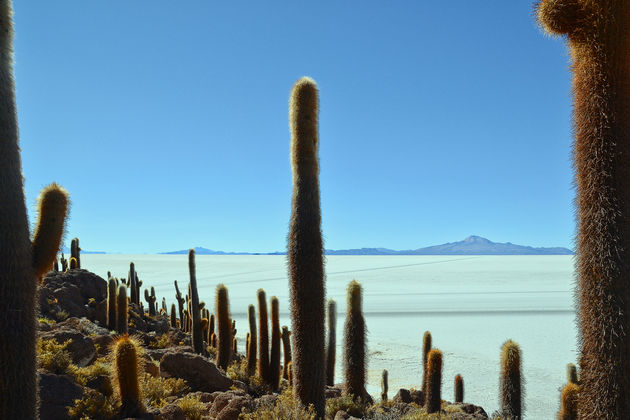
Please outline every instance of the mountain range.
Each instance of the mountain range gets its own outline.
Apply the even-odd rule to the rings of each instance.
[[[432,246],[410,250],[393,250],[385,248],[365,248],[338,250],[325,250],[325,255],[571,255],[575,252],[567,248],[559,247],[535,247],[513,244],[510,242],[503,243],[493,242],[485,238],[473,235],[468,237],[461,241]],[[284,255],[286,252],[259,253],[233,252],[216,251],[201,247],[195,247],[195,251],[197,255]],[[160,254],[187,254],[188,250],[165,252]]]

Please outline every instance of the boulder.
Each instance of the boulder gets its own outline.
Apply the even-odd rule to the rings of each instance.
[[[402,388],[401,388],[394,397],[393,400],[394,403],[405,403],[407,404],[411,402],[411,394],[409,390]]]
[[[55,420],[69,418],[68,407],[72,406],[75,399],[79,399],[83,394],[83,388],[74,382],[70,376],[66,375],[59,375],[44,373],[38,373],[39,380],[40,414],[40,420]]]
[[[193,391],[213,392],[218,391],[227,391],[234,382],[220,371],[215,364],[209,361],[206,357],[196,354],[171,351],[163,355],[160,361],[160,368],[161,376],[168,377],[174,377],[186,380],[188,384]]]
[[[55,339],[58,343],[63,343],[70,339],[71,341],[66,348],[71,355],[73,363],[80,367],[84,367],[92,363],[97,357],[96,349],[91,338],[85,336],[80,332],[75,329],[70,328],[66,326],[49,331],[41,334],[41,339]]]

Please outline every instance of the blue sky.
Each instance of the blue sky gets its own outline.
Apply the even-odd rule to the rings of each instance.
[[[263,252],[285,249],[290,211],[291,176],[289,160],[288,99],[292,84],[304,74],[313,77],[320,86],[320,148],[323,231],[327,248],[380,247],[407,249],[459,240],[471,234],[533,246],[573,246],[574,217],[571,158],[570,83],[567,52],[562,39],[550,39],[535,25],[531,2],[506,0],[431,2],[410,1],[232,2],[141,0],[132,1],[16,1],[16,79],[23,165],[28,208],[32,220],[37,192],[53,180],[67,187],[73,201],[67,238],[78,236],[84,249],[126,253],[159,252],[201,246],[219,250]]]

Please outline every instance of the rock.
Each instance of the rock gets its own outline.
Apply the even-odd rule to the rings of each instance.
[[[187,420],[185,415],[182,409],[176,404],[171,403],[163,407],[160,411],[160,416],[165,420]]]
[[[99,375],[94,378],[89,380],[85,385],[90,388],[100,392],[104,395],[109,396],[113,395],[113,389],[110,377],[105,375]]]
[[[411,402],[420,405],[418,406],[423,406],[425,402],[425,397],[422,391],[420,390],[412,390],[414,391],[410,391],[410,394]]]
[[[350,416],[348,413],[342,410],[338,410],[334,418],[334,420],[347,420]]]
[[[482,407],[467,403],[455,403],[451,405],[460,407],[462,411],[469,416],[466,418],[485,419],[489,417]]]
[[[227,391],[234,382],[222,373],[215,365],[206,358],[197,354],[176,352],[174,351],[164,354],[160,361],[160,371],[162,376],[181,378],[185,380],[193,391],[202,391],[206,392],[223,391]]]
[[[111,351],[112,344],[114,340],[112,335],[106,334],[108,335],[101,335],[92,337],[94,344],[97,349],[97,354],[100,358],[100,356],[104,356]]]
[[[394,403],[405,403],[407,404],[411,402],[411,395],[409,390],[402,388],[401,388],[394,397],[393,400]]]
[[[69,418],[68,407],[73,405],[74,400],[81,398],[83,392],[83,388],[74,382],[70,376],[66,375],[59,375],[44,373],[39,373],[40,415],[40,420],[55,420]]]
[[[243,396],[235,396],[229,401],[228,405],[221,410],[216,417],[216,420],[238,420],[240,414],[244,407],[246,410],[251,409],[252,403],[252,398],[248,395]]]
[[[71,341],[66,348],[72,356],[73,363],[80,367],[84,367],[92,363],[96,358],[96,349],[91,338],[86,337],[78,331],[65,326],[42,334],[41,339],[54,339],[61,344],[70,339]]]
[[[326,399],[331,398],[336,398],[341,397],[342,392],[340,388],[338,388],[331,386],[326,386],[325,393],[325,397]]]

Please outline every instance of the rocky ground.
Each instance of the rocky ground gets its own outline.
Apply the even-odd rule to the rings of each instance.
[[[106,298],[106,280],[86,270],[76,269],[64,273],[51,272],[44,278],[39,297],[40,305],[40,357],[39,380],[41,406],[40,415],[42,420],[56,420],[69,418],[102,419],[120,418],[114,380],[111,371],[111,347],[118,335],[105,328]],[[179,329],[170,327],[168,317],[161,315],[151,317],[145,314],[135,305],[129,305],[129,333],[142,345],[140,383],[147,414],[140,418],[169,420],[202,419],[235,420],[239,418],[256,419],[290,419],[308,418],[308,413],[297,406],[286,380],[282,381],[280,393],[270,393],[257,378],[249,378],[244,373],[243,356],[236,354],[226,373],[215,365],[212,348],[208,348],[209,356],[203,356],[193,353],[190,336]],[[360,418],[377,419],[422,419],[426,418],[483,419],[489,418],[482,408],[469,404],[454,404],[443,402],[441,415],[427,416],[422,407],[424,399],[421,391],[400,389],[390,401],[369,406],[360,406],[343,395],[343,386],[327,387],[327,417],[335,420]]]

